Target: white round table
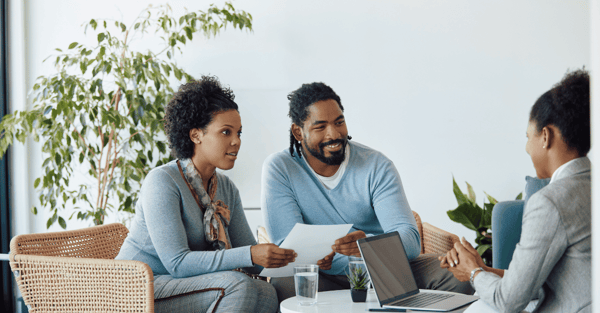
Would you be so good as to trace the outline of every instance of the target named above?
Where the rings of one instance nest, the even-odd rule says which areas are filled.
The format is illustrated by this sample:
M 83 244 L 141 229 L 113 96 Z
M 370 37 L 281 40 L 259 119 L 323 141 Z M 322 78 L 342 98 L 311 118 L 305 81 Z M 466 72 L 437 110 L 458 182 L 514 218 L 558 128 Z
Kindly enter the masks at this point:
M 374 290 L 371 289 L 368 294 L 366 302 L 362 303 L 354 303 L 351 298 L 350 289 L 345 290 L 327 291 L 318 293 L 317 302 L 314 306 L 300 306 L 295 296 L 285 300 L 281 303 L 280 308 L 282 313 L 288 313 L 309 312 L 313 313 L 320 312 L 325 312 L 329 313 L 334 312 L 356 312 L 365 313 L 368 308 L 375 307 L 379 307 Z
M 354 303 L 351 298 L 350 289 L 345 290 L 327 291 L 318 293 L 317 302 L 314 306 L 300 306 L 295 296 L 281 302 L 280 309 L 282 313 L 303 313 L 307 312 L 312 313 L 329 313 L 334 312 L 363 313 L 368 312 L 367 308 L 380 308 L 374 290 L 370 289 L 365 303 Z M 457 313 L 464 312 L 469 306 L 465 306 L 452 311 L 450 312 Z M 449 293 L 444 291 L 434 291 L 432 292 Z M 412 310 L 407 310 L 407 312 L 412 312 Z

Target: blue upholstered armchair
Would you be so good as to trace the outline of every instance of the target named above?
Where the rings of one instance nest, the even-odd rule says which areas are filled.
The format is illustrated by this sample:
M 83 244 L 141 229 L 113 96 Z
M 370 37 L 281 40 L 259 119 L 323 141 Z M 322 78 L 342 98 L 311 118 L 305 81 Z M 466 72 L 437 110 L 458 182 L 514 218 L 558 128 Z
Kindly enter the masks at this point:
M 540 179 L 527 176 L 523 200 L 517 200 L 498 202 L 494 207 L 492 215 L 492 229 L 493 233 L 492 248 L 492 252 L 493 268 L 502 269 L 508 269 L 511 260 L 516 246 L 520 239 L 522 222 L 523 210 L 526 202 L 533 194 L 544 187 L 549 184 L 550 179 Z

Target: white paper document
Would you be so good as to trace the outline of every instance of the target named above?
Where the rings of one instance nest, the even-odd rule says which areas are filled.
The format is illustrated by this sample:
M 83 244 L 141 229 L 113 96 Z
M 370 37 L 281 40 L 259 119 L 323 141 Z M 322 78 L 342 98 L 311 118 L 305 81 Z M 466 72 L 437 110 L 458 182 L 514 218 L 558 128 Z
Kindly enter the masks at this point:
M 294 276 L 293 269 L 296 264 L 315 264 L 321 259 L 332 252 L 332 246 L 336 240 L 347 235 L 353 224 L 331 225 L 309 225 L 297 223 L 280 246 L 280 248 L 291 249 L 295 251 L 297 255 L 295 262 L 290 263 L 286 266 L 279 268 L 265 268 L 260 274 L 260 276 L 269 277 L 287 277 Z

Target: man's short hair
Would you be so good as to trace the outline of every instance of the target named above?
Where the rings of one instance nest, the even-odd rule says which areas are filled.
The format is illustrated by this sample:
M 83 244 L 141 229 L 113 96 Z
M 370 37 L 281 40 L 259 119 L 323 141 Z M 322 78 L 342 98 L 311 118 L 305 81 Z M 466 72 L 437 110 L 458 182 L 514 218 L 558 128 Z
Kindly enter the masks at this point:
M 296 90 L 291 92 L 287 97 L 289 101 L 289 111 L 288 115 L 291 119 L 292 123 L 297 125 L 303 127 L 306 120 L 309 114 L 309 107 L 316 102 L 327 100 L 335 100 L 338 104 L 343 113 L 344 110 L 340 97 L 335 93 L 331 87 L 321 82 L 315 82 L 308 84 L 304 84 Z M 296 140 L 290 128 L 290 153 L 293 157 L 295 147 L 298 154 L 301 158 L 301 144 Z

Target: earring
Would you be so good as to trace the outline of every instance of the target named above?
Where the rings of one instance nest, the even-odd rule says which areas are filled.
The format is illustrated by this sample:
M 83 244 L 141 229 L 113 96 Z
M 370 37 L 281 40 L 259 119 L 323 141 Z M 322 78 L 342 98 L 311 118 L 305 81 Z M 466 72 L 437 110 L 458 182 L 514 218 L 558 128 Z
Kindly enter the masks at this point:
M 544 149 L 547 147 L 544 145 L 543 148 Z

